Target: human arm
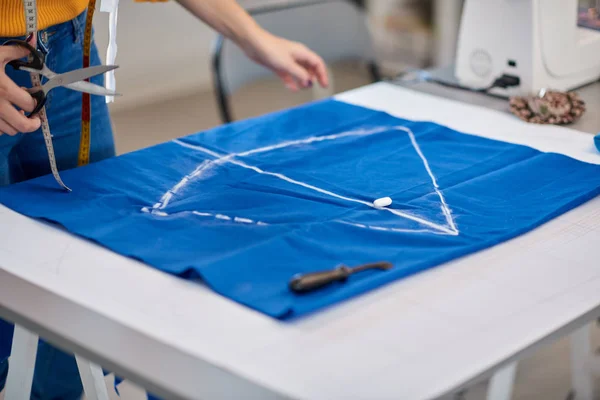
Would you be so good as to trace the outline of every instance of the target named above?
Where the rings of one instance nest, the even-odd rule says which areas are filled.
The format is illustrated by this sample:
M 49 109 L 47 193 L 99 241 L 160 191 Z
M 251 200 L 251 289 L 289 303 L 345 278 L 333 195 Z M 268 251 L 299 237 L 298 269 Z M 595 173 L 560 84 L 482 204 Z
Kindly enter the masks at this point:
M 322 87 L 327 87 L 329 83 L 324 61 L 316 54 L 301 43 L 290 41 L 272 34 L 261 28 L 251 16 L 234 0 L 177 0 L 185 9 L 239 46 L 249 58 L 271 70 L 280 77 L 287 87 L 292 90 L 310 87 L 315 79 Z

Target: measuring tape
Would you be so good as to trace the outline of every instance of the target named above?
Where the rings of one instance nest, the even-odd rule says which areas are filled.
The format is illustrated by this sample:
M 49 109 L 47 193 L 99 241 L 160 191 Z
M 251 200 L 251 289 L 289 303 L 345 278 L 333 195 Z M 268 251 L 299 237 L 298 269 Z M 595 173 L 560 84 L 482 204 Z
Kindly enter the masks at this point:
M 81 117 L 82 121 L 81 128 L 81 134 L 78 158 L 78 166 L 82 166 L 89 163 L 91 131 L 91 99 L 90 94 L 84 92 L 82 98 L 82 110 Z M 88 10 L 84 34 L 83 47 L 83 67 L 86 68 L 90 66 L 91 43 L 92 37 L 92 24 L 95 8 L 96 0 L 90 0 Z
M 57 183 L 63 188 L 68 191 L 72 191 L 63 182 L 59 174 L 56 161 L 52 140 L 52 136 L 50 130 L 45 107 L 43 107 L 39 113 L 43 135 L 48 155 L 52 173 Z M 25 15 L 25 20 L 27 35 L 37 35 L 37 9 L 36 0 L 23 0 Z M 41 79 L 39 74 L 31 73 L 30 76 L 34 87 L 41 86 Z

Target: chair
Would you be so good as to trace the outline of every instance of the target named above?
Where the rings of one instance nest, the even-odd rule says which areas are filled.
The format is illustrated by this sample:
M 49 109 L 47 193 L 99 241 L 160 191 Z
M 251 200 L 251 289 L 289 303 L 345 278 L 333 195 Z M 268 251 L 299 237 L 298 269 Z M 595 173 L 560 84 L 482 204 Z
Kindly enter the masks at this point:
M 366 63 L 373 81 L 380 81 L 380 74 L 375 59 L 373 45 L 366 21 L 366 16 L 356 1 L 341 0 L 297 1 L 271 1 L 261 7 L 254 7 L 247 10 L 263 28 L 272 33 L 304 44 L 320 55 L 327 64 L 347 60 L 360 60 Z M 233 120 L 229 100 L 229 96 L 247 83 L 272 75 L 271 71 L 249 60 L 235 44 L 220 35 L 216 38 L 212 53 L 212 68 L 216 99 L 223 123 L 227 123 Z

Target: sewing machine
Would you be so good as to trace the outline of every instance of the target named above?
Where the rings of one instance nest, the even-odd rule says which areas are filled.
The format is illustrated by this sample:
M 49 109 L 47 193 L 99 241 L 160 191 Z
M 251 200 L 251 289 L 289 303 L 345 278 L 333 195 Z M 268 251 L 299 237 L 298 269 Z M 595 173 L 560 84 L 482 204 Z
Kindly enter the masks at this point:
M 564 91 L 575 89 L 600 78 L 600 31 L 580 26 L 581 15 L 589 19 L 600 18 L 600 1 L 596 1 L 593 7 L 580 9 L 578 0 L 465 0 L 458 42 L 455 74 L 461 85 L 473 88 L 488 88 L 499 77 L 504 74 L 520 77 L 520 85 L 507 89 L 493 88 L 490 93 L 506 96 L 533 94 L 543 88 Z

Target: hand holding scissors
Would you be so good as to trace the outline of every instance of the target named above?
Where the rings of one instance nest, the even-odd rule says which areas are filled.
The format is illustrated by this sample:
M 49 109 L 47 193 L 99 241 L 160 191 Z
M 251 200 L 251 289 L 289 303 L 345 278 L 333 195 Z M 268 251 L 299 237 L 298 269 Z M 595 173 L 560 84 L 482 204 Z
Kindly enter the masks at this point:
M 16 46 L 0 46 L 0 134 L 15 135 L 19 133 L 28 133 L 33 132 L 40 128 L 41 120 L 37 117 L 27 118 L 24 112 L 31 112 L 36 106 L 36 100 L 23 88 L 18 85 L 5 70 L 6 65 L 12 61 L 26 57 L 30 53 L 26 49 Z
M 28 89 L 26 90 L 36 101 L 36 107 L 27 117 L 35 115 L 42 109 L 46 102 L 48 92 L 57 87 L 64 87 L 74 90 L 102 96 L 114 96 L 118 94 L 101 86 L 85 81 L 87 79 L 94 76 L 99 75 L 118 68 L 118 66 L 110 65 L 102 65 L 79 69 L 60 74 L 55 73 L 46 66 L 44 55 L 25 41 L 19 40 L 9 40 L 3 45 L 13 45 L 25 48 L 30 52 L 31 57 L 29 61 L 17 60 L 11 61 L 7 64 L 16 69 L 39 74 L 47 78 L 49 80 L 41 86 Z

